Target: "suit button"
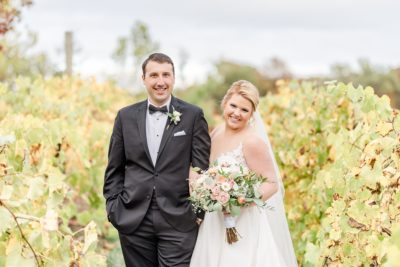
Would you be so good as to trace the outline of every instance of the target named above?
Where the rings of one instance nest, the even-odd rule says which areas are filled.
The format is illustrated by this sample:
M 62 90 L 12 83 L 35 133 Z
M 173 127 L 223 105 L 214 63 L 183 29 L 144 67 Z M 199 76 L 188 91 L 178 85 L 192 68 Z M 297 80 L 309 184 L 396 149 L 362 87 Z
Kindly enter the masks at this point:
M 147 195 L 146 198 L 149 199 L 150 199 L 150 195 Z
M 158 177 L 159 174 L 157 173 L 155 173 L 155 177 Z

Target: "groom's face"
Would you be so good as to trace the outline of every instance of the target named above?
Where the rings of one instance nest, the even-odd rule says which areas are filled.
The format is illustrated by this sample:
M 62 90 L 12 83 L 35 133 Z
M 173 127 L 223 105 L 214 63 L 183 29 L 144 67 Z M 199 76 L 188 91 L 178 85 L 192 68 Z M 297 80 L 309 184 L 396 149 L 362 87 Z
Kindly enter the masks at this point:
M 153 61 L 149 61 L 145 68 L 145 73 L 143 77 L 143 81 L 148 93 L 148 97 L 153 104 L 160 106 L 164 105 L 168 100 L 172 92 L 175 80 L 174 78 L 174 74 L 172 65 L 168 63 L 160 63 Z

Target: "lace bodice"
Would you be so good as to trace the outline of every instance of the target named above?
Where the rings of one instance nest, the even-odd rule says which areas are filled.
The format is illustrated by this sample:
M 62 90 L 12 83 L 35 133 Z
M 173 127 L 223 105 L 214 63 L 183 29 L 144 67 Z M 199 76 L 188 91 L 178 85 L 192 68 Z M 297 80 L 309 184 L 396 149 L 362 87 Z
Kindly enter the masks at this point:
M 218 157 L 215 162 L 216 165 L 221 165 L 225 162 L 236 165 L 240 165 L 246 167 L 247 167 L 246 161 L 243 152 L 243 147 L 242 143 L 240 143 L 237 148 L 234 149 L 230 151 L 223 153 L 219 156 Z

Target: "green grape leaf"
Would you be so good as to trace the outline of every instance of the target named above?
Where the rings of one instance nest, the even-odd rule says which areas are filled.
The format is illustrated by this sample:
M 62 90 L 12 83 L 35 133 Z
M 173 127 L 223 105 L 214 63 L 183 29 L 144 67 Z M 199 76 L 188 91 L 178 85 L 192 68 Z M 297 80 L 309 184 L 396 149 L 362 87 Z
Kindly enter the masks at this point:
M 97 227 L 95 222 L 91 221 L 84 229 L 84 235 L 85 237 L 84 242 L 83 253 L 87 253 L 89 250 L 89 249 L 93 250 L 95 247 L 98 239 L 97 232 Z
M 320 254 L 320 248 L 315 245 L 311 243 L 307 243 L 306 248 L 306 252 L 304 256 L 304 260 L 305 262 L 313 264 L 315 266 L 318 262 Z
M 45 182 L 43 177 L 37 177 L 33 178 L 28 178 L 27 181 L 28 179 L 27 183 L 29 187 L 28 193 L 27 193 L 26 197 L 31 200 L 34 200 L 42 196 L 47 188 L 47 186 Z
M 14 222 L 14 221 L 11 214 L 10 213 L 5 207 L 1 206 L 0 207 L 0 219 L 1 217 L 0 224 L 0 238 L 2 233 L 13 226 Z
M 363 97 L 363 91 L 359 88 L 354 88 L 352 84 L 350 84 L 348 85 L 347 94 L 349 98 L 350 98 L 352 102 L 359 102 Z

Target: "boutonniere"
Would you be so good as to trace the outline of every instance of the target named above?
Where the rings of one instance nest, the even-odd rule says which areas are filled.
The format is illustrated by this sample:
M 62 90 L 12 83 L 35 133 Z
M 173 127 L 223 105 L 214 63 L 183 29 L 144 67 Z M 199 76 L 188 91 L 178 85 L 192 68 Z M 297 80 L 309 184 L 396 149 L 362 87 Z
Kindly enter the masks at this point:
M 170 118 L 170 122 L 167 127 L 167 130 L 172 122 L 176 125 L 179 123 L 181 115 L 183 114 L 176 110 L 175 109 L 172 105 L 173 112 L 172 110 L 172 113 L 167 113 L 168 117 Z

